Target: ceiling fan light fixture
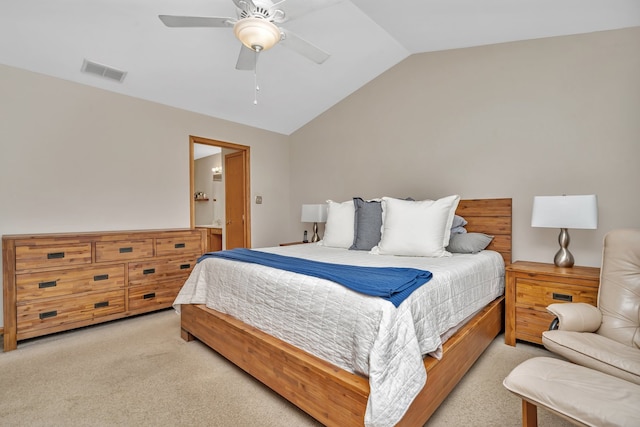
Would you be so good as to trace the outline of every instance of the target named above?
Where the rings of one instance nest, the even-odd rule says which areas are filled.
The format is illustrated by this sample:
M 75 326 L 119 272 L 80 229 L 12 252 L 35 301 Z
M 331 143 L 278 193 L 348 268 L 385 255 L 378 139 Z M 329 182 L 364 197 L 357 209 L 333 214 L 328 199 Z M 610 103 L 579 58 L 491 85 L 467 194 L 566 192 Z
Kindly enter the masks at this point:
M 234 34 L 245 46 L 255 51 L 261 51 L 270 49 L 281 40 L 281 33 L 278 27 L 270 21 L 260 18 L 248 17 L 237 21 L 234 26 Z

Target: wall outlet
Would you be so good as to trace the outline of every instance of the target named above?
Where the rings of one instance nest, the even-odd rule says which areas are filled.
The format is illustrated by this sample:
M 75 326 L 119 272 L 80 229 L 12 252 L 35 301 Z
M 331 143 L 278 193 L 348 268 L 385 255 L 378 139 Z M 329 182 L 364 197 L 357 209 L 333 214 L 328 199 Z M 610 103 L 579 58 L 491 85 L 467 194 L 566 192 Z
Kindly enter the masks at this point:
M 255 201 L 256 204 L 262 204 L 262 196 L 256 196 Z

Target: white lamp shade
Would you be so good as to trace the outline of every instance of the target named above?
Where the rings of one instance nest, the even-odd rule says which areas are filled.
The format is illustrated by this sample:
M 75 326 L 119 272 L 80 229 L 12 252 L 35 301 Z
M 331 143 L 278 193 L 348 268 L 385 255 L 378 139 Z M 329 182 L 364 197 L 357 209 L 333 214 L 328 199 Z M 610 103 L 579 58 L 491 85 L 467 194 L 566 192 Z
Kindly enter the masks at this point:
M 569 196 L 534 196 L 531 224 L 532 227 L 565 228 L 578 229 L 597 229 L 598 219 L 597 199 L 596 195 L 573 195 Z
M 281 40 L 281 33 L 277 26 L 271 22 L 264 19 L 252 17 L 247 17 L 236 22 L 234 26 L 234 33 L 239 40 L 247 47 L 251 49 L 260 51 L 269 49 Z
M 327 216 L 327 204 L 316 204 L 312 205 L 302 205 L 301 222 L 326 222 Z

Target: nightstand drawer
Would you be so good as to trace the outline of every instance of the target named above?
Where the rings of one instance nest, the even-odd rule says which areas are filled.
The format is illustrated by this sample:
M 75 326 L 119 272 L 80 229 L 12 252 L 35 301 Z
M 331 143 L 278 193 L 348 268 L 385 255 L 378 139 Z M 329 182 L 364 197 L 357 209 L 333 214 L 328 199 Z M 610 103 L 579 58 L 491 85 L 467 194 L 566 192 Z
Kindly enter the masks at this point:
M 67 269 L 38 273 L 22 274 L 16 275 L 17 302 L 22 303 L 30 300 L 71 295 L 78 293 L 112 289 L 117 288 L 123 289 L 125 275 L 124 264 L 105 267 L 89 267 L 77 269 Z
M 127 260 L 145 258 L 150 258 L 154 256 L 153 239 L 149 239 L 110 241 L 96 243 L 96 262 L 122 261 Z
M 17 246 L 15 249 L 15 265 L 16 271 L 35 269 L 42 269 L 71 266 L 83 264 L 89 264 L 92 262 L 91 255 L 91 243 L 81 243 L 79 244 L 66 244 L 46 246 Z
M 516 305 L 523 305 L 529 307 L 537 307 L 545 311 L 547 306 L 554 303 L 569 302 L 584 302 L 595 306 L 597 301 L 597 294 L 591 289 L 577 286 L 573 286 L 560 283 L 537 281 L 519 278 L 517 280 L 516 301 Z
M 69 298 L 51 299 L 17 306 L 17 314 L 18 334 L 24 331 L 28 331 L 32 334 L 37 330 L 55 327 L 64 324 L 70 324 L 102 316 L 123 312 L 125 307 L 124 290 L 117 290 L 108 292 L 80 294 Z
M 518 332 L 518 337 L 527 341 L 534 342 L 541 344 L 541 333 L 548 330 L 550 325 L 554 318 L 554 316 L 545 311 L 520 307 L 516 307 L 516 328 Z

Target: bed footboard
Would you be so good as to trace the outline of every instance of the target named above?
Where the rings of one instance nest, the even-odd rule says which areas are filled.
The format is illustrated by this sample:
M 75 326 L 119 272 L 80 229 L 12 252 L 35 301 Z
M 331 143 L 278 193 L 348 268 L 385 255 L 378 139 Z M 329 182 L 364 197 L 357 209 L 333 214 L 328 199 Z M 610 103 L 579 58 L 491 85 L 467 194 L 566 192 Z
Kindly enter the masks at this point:
M 183 305 L 181 317 L 182 337 L 187 340 L 198 339 L 263 383 L 323 424 L 329 426 L 363 426 L 369 388 L 366 378 L 350 373 L 242 322 L 232 317 L 200 305 Z M 499 297 L 486 307 L 445 343 L 442 360 L 425 357 L 425 366 L 427 370 L 427 383 L 398 425 L 415 426 L 424 424 L 499 332 L 502 326 L 503 306 L 503 297 Z

